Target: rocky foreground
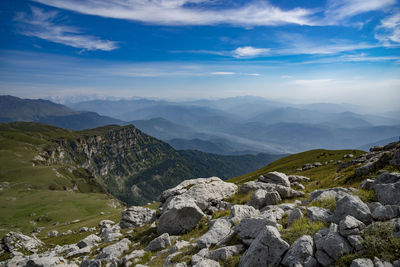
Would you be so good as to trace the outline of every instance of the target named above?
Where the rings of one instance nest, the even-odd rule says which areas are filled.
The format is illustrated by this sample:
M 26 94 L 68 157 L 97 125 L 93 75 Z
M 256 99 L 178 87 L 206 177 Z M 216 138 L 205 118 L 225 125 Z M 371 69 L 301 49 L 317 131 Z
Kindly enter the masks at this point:
M 133 206 L 123 211 L 121 221 L 117 223 L 107 220 L 101 221 L 98 227 L 91 229 L 83 227 L 82 232 L 92 233 L 77 243 L 47 247 L 35 235 L 29 236 L 10 231 L 2 240 L 0 254 L 10 253 L 10 259 L 0 263 L 1 266 L 147 266 L 217 266 L 226 265 L 235 257 L 240 267 L 267 266 L 330 266 L 338 264 L 347 256 L 351 256 L 351 266 L 400 266 L 400 260 L 396 258 L 389 262 L 372 255 L 375 251 L 369 251 L 371 239 L 383 233 L 388 235 L 398 247 L 394 248 L 400 256 L 400 173 L 395 170 L 400 170 L 400 141 L 383 147 L 373 147 L 370 152 L 338 166 L 340 170 L 356 165 L 355 177 L 363 177 L 367 175 L 369 179 L 362 181 L 360 188 L 348 188 L 340 187 L 317 190 L 305 195 L 303 183 L 311 180 L 307 177 L 274 172 L 270 172 L 260 176 L 257 181 L 248 182 L 238 186 L 232 183 L 227 183 L 216 177 L 187 180 L 161 194 L 157 210 L 138 206 Z M 285 240 L 283 234 L 287 228 L 302 223 L 319 226 L 314 232 L 302 234 L 302 227 L 298 229 L 296 240 Z M 376 201 L 365 202 L 357 195 L 360 190 L 373 193 Z M 252 195 L 246 204 L 233 204 L 236 195 Z M 148 229 L 148 242 L 138 241 L 138 229 Z M 151 260 L 163 254 L 163 262 L 155 263 Z M 60 235 L 56 231 L 47 233 L 53 237 Z M 385 165 L 389 171 L 380 170 Z M 381 233 L 376 229 L 385 229 Z

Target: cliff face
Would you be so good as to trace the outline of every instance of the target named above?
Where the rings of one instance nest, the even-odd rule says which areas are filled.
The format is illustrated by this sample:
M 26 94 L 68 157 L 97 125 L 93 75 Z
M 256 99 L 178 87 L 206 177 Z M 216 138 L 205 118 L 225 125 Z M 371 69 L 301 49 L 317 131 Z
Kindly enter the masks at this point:
M 100 182 L 112 195 L 128 204 L 143 204 L 154 200 L 162 191 L 174 186 L 184 180 L 199 177 L 208 177 L 216 175 L 224 179 L 234 177 L 254 170 L 282 156 L 276 155 L 259 154 L 261 155 L 224 156 L 192 151 L 177 151 L 167 144 L 143 133 L 132 125 L 123 127 L 117 126 L 109 126 L 78 132 L 73 132 L 51 139 L 48 145 L 37 158 L 37 164 L 54 165 L 68 165 L 73 168 L 82 168 L 86 170 Z
M 49 146 L 45 150 L 41 155 L 45 160 L 45 165 L 60 164 L 68 164 L 89 170 L 106 187 L 109 192 L 118 197 L 125 196 L 123 200 L 128 200 L 130 192 L 137 197 L 142 197 L 137 187 L 132 188 L 133 192 L 126 189 L 126 183 L 148 169 L 153 168 L 168 159 L 175 159 L 178 155 L 169 145 L 147 135 L 132 126 L 121 127 L 117 126 L 109 126 L 90 131 L 85 131 L 75 138 L 65 138 L 57 139 Z

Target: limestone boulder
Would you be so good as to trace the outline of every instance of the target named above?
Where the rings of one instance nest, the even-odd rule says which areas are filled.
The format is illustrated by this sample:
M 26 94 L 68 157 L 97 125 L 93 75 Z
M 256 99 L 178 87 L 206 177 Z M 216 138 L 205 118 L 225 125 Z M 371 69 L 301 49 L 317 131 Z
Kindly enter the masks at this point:
M 194 200 L 183 196 L 176 196 L 169 201 L 166 206 L 158 222 L 158 226 L 157 230 L 158 234 L 168 233 L 173 235 L 182 234 L 194 229 L 205 215 L 201 209 L 197 206 Z
M 121 228 L 125 228 L 138 227 L 145 225 L 143 224 L 151 223 L 155 220 L 155 216 L 156 212 L 155 211 L 151 209 L 138 206 L 131 206 L 126 210 L 122 212 L 122 218 L 120 224 Z
M 290 247 L 288 243 L 281 238 L 278 230 L 274 227 L 270 226 L 265 226 L 256 238 L 251 244 L 247 251 L 242 256 L 239 263 L 239 267 L 267 266 L 279 266 L 280 263 L 284 254 Z

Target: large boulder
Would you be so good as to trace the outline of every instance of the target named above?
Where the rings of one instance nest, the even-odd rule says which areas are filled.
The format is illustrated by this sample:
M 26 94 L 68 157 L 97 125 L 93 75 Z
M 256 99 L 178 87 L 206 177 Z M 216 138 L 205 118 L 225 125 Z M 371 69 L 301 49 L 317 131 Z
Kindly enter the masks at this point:
M 260 211 L 250 206 L 246 205 L 235 205 L 231 207 L 231 212 L 228 218 L 229 218 L 231 222 L 235 224 L 239 222 L 243 219 L 245 218 L 249 218 L 254 217 L 260 214 Z
M 344 218 L 344 219 L 340 221 L 339 226 L 339 230 L 341 235 L 343 236 L 356 235 L 360 235 L 362 231 L 365 227 L 365 224 L 352 216 L 349 215 Z
M 311 206 L 306 209 L 308 218 L 313 221 L 322 221 L 326 223 L 330 222 L 332 219 L 332 212 L 327 209 L 324 208 Z
M 390 164 L 398 168 L 399 170 L 400 168 L 400 148 L 397 148 L 393 153 L 391 161 L 390 159 Z
M 151 241 L 146 248 L 146 250 L 151 251 L 155 251 L 163 249 L 171 245 L 171 241 L 168 233 L 165 233 L 156 238 Z
M 290 187 L 290 182 L 287 176 L 283 173 L 278 172 L 274 171 L 275 172 L 270 172 L 259 177 L 259 181 L 267 183 L 282 185 L 286 187 Z
M 270 226 L 266 226 L 262 230 L 254 241 L 253 241 L 248 249 L 241 258 L 239 264 L 240 267 L 267 266 L 278 266 L 281 261 L 284 254 L 290 247 L 288 243 L 281 238 L 278 230 L 274 227 Z
M 268 191 L 263 189 L 257 189 L 252 195 L 250 199 L 247 204 L 248 205 L 253 207 L 257 209 L 260 209 L 266 205 L 265 200 L 266 200 L 265 197 Z
M 343 255 L 351 252 L 352 248 L 346 239 L 340 235 L 338 231 L 338 227 L 336 224 L 332 223 L 329 229 L 329 231 L 327 235 L 323 238 L 322 243 L 322 247 L 325 252 L 333 259 L 336 260 L 340 258 Z
M 129 244 L 130 246 L 131 242 L 129 239 L 125 238 L 120 241 L 107 247 L 103 248 L 99 255 L 95 258 L 98 259 L 106 259 L 104 258 L 111 259 L 116 259 L 120 257 L 123 253 L 129 249 Z
M 232 245 L 234 246 L 229 246 L 223 247 L 213 250 L 209 251 L 207 257 L 213 260 L 220 261 L 225 261 L 233 256 L 240 254 L 244 249 L 243 245 Z
M 303 213 L 302 212 L 299 208 L 296 208 L 289 213 L 287 225 L 289 226 L 293 224 L 296 221 L 304 217 Z
M 261 215 L 258 216 L 254 218 L 246 218 L 240 221 L 234 228 L 234 230 L 237 234 L 238 239 L 242 241 L 245 245 L 250 245 L 253 241 L 264 228 L 268 225 L 272 226 L 276 226 L 277 223 L 274 217 L 264 217 Z
M 15 252 L 21 250 L 29 251 L 32 252 L 36 252 L 38 248 L 45 244 L 44 243 L 34 236 L 28 236 L 21 234 L 23 233 L 15 232 L 9 232 L 2 240 L 2 242 L 7 250 L 11 252 Z
M 202 236 L 197 240 L 197 244 L 198 248 L 202 249 L 203 248 L 207 248 L 213 245 L 215 245 L 224 240 L 231 234 L 231 224 L 227 219 L 222 218 L 218 219 L 217 219 L 210 222 L 210 229 Z
M 399 182 L 387 184 L 376 184 L 374 188 L 378 201 L 384 205 L 400 205 L 400 180 Z
M 207 209 L 211 201 L 218 201 L 222 200 L 231 196 L 237 192 L 238 188 L 235 184 L 222 181 L 220 178 L 214 177 L 209 178 L 201 178 L 186 180 L 180 183 L 180 184 L 173 188 L 165 191 L 161 194 L 160 199 L 161 202 L 166 202 L 170 198 L 177 195 L 180 195 L 187 198 L 193 199 L 198 206 L 203 210 Z
M 243 183 L 240 188 L 240 193 L 247 194 L 258 189 L 263 189 L 267 191 L 271 191 L 274 190 L 278 192 L 282 199 L 300 197 L 304 196 L 304 192 L 295 190 L 289 187 L 278 184 L 267 183 L 263 182 L 254 181 Z
M 131 206 L 126 210 L 122 212 L 122 218 L 120 224 L 121 228 L 125 228 L 138 227 L 142 226 L 145 224 L 153 222 L 155 220 L 155 216 L 156 212 L 155 211 L 151 209 L 138 206 Z
M 310 257 L 311 258 L 312 258 L 314 254 L 314 242 L 312 237 L 308 235 L 304 235 L 295 241 L 283 258 L 282 264 L 285 266 L 304 266 L 305 262 L 311 261 Z M 315 264 L 316 266 L 316 261 Z
M 396 172 L 388 173 L 390 172 L 385 172 L 381 174 L 380 174 L 377 179 L 374 180 L 374 183 L 377 184 L 386 184 L 395 183 L 400 181 L 400 173 Z
M 334 213 L 333 220 L 338 223 L 348 215 L 350 215 L 366 224 L 372 223 L 372 216 L 369 208 L 358 196 L 348 195 L 337 201 L 336 205 L 336 209 Z
M 200 221 L 205 215 L 202 211 L 196 204 L 194 200 L 183 196 L 176 196 L 167 203 L 159 220 L 157 230 L 158 234 L 168 233 L 173 235 L 185 233 L 195 228 Z
M 306 182 L 311 181 L 311 179 L 307 177 L 298 175 L 289 175 L 288 178 L 291 183 L 298 182 Z
M 83 239 L 77 243 L 77 246 L 81 249 L 87 247 L 92 247 L 98 243 L 101 242 L 101 238 L 98 236 L 94 234 L 91 234 Z
M 351 190 L 347 188 L 337 187 L 335 188 L 324 189 L 314 190 L 314 191 L 310 193 L 310 197 L 309 198 L 306 202 L 308 204 L 314 201 L 320 201 L 332 199 L 338 200 L 341 198 L 350 194 Z
M 390 220 L 390 219 L 398 217 L 398 216 L 400 212 L 400 206 L 394 205 L 388 205 L 382 206 L 382 205 L 375 208 L 372 213 L 372 217 L 376 220 L 383 221 Z
M 274 191 L 268 191 L 265 195 L 265 204 L 268 205 L 276 205 L 280 202 L 282 201 L 282 200 L 279 194 L 276 190 L 272 190 Z
M 374 264 L 372 260 L 367 258 L 361 258 L 353 260 L 350 266 L 351 267 L 374 267 Z

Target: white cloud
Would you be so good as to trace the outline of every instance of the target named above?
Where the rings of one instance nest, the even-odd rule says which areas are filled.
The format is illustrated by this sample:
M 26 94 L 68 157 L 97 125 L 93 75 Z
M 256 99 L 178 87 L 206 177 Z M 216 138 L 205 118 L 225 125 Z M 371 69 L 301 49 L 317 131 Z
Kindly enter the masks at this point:
M 396 13 L 392 14 L 394 15 L 389 16 L 382 20 L 380 24 L 376 28 L 375 38 L 382 42 L 382 43 L 387 46 L 391 46 L 394 42 L 396 44 L 400 44 L 400 12 Z
M 251 46 L 247 46 L 243 47 L 240 47 L 236 49 L 232 52 L 233 57 L 238 58 L 248 58 L 262 56 L 267 55 L 270 51 L 270 49 L 266 48 L 255 48 Z
M 21 23 L 20 26 L 20 33 L 27 36 L 36 37 L 48 41 L 86 50 L 97 50 L 110 51 L 118 48 L 117 43 L 109 40 L 103 40 L 95 36 L 83 35 L 80 29 L 74 27 L 56 24 L 59 18 L 58 12 L 52 11 L 53 12 L 48 12 L 36 7 L 31 7 L 32 14 L 18 13 L 15 20 Z
M 233 72 L 226 72 L 218 71 L 216 72 L 210 72 L 211 75 L 234 75 L 237 73 Z
M 111 18 L 130 20 L 159 25 L 173 25 L 177 26 L 190 25 L 209 25 L 224 24 L 237 25 L 249 27 L 254 26 L 272 26 L 288 24 L 313 25 L 313 23 L 309 17 L 316 12 L 310 9 L 298 8 L 287 10 L 283 10 L 264 1 L 254 1 L 241 6 L 226 8 L 217 8 L 208 4 L 215 1 L 205 0 L 120 0 L 116 1 L 104 0 L 32 0 L 50 6 L 73 11 L 85 14 Z
M 366 12 L 373 11 L 382 10 L 396 4 L 396 0 L 330 0 L 328 3 L 328 7 L 325 12 L 325 19 L 327 24 L 337 24 L 349 18 Z
M 294 80 L 293 83 L 297 85 L 300 85 L 310 87 L 323 87 L 333 82 L 333 80 L 331 79 L 311 79 L 307 80 Z

